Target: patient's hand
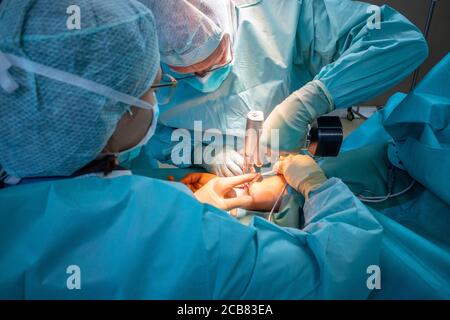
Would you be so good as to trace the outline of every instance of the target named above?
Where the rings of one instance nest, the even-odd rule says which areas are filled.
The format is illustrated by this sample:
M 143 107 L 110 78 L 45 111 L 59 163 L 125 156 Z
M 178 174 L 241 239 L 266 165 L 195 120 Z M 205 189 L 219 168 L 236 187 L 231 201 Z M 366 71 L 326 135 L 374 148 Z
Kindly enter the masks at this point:
M 262 182 L 253 183 L 249 190 L 249 194 L 253 197 L 253 202 L 250 208 L 243 208 L 249 210 L 267 212 L 271 210 L 284 187 L 286 182 L 284 178 L 278 175 L 264 179 Z M 274 210 L 278 210 L 280 205 L 281 201 L 280 202 Z
M 241 195 L 248 192 L 253 199 L 252 204 L 242 209 L 266 212 L 271 210 L 283 188 L 284 188 L 286 181 L 281 175 L 271 177 L 266 178 L 262 181 L 253 183 L 248 190 L 238 190 L 237 194 Z M 207 173 L 193 173 L 187 175 L 180 181 L 189 187 L 194 193 L 208 182 L 216 177 L 215 175 Z M 280 203 L 276 209 L 278 211 Z M 235 195 L 230 195 L 230 197 L 237 196 Z
M 179 181 L 189 187 L 191 191 L 195 193 L 198 190 L 208 183 L 211 180 L 217 177 L 216 175 L 208 173 L 192 173 L 187 175 L 182 179 Z

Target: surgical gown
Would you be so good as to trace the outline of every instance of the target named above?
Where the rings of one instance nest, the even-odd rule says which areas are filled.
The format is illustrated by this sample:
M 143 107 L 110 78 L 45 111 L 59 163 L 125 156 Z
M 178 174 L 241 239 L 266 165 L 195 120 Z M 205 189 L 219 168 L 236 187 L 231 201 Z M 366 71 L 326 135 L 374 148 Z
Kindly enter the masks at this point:
M 400 192 L 409 186 L 412 178 L 416 180 L 414 187 L 404 194 L 380 203 L 367 203 L 371 211 L 384 228 L 381 257 L 382 289 L 373 291 L 371 298 L 385 299 L 392 298 L 417 299 L 450 299 L 450 121 L 450 54 L 448 54 L 421 82 L 411 94 L 396 94 L 389 101 L 386 107 L 368 120 L 344 141 L 343 150 L 339 158 L 325 160 L 321 165 L 328 177 L 339 177 L 357 194 L 368 189 L 375 195 L 383 195 L 387 193 L 388 172 L 392 162 L 399 163 L 405 170 L 396 170 L 394 193 Z M 395 151 L 393 157 L 389 150 L 389 145 L 395 142 Z
M 417 67 L 428 54 L 427 45 L 420 31 L 404 17 L 388 6 L 372 7 L 363 2 L 344 0 L 235 0 L 238 23 L 234 46 L 234 59 L 231 73 L 218 90 L 208 94 L 197 91 L 181 80 L 170 103 L 163 108 L 160 120 L 161 126 L 194 130 L 194 121 L 201 121 L 202 130 L 217 129 L 232 136 L 243 137 L 247 113 L 252 110 L 262 110 L 267 117 L 273 109 L 291 94 L 313 79 L 322 81 L 332 95 L 336 108 L 347 108 L 372 98 L 398 83 Z M 149 143 L 145 150 L 148 157 L 166 161 L 170 160 L 170 148 L 161 148 L 161 144 Z M 170 144 L 171 130 L 160 128 L 158 141 Z M 380 24 L 376 24 L 378 17 Z
M 345 298 L 366 299 L 370 293 L 367 284 L 369 266 L 378 264 L 383 228 L 339 179 L 330 179 L 311 195 L 305 206 L 305 228 L 301 230 L 280 227 L 256 217 L 249 226 L 243 225 L 223 211 L 197 202 L 190 191 L 184 185 L 138 176 L 124 176 L 108 179 L 90 177 L 33 183 L 0 189 L 0 216 L 3 221 L 0 228 L 0 299 L 283 299 Z

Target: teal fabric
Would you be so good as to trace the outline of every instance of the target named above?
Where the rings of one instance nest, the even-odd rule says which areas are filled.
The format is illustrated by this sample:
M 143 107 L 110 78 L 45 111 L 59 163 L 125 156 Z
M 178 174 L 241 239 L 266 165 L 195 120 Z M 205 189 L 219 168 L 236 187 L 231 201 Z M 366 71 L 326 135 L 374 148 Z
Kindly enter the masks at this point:
M 389 141 L 393 141 L 392 137 L 388 134 L 383 125 L 384 122 L 389 115 L 406 96 L 404 93 L 397 93 L 390 97 L 383 109 L 380 110 L 375 113 L 368 119 L 356 130 L 351 133 L 343 141 L 340 151 L 342 153 L 371 145 L 384 144 Z
M 378 204 L 370 203 L 365 204 L 383 226 L 383 241 L 381 259 L 381 290 L 374 290 L 370 297 L 374 299 L 450 299 L 450 237 L 448 231 L 450 227 L 450 205 L 438 197 L 418 182 L 410 191 L 403 195 Z M 390 165 L 387 155 L 387 144 L 379 144 L 364 147 L 342 153 L 339 157 L 322 162 L 321 165 L 328 177 L 339 177 L 356 195 L 365 190 L 370 190 L 375 195 L 385 195 L 387 191 L 387 177 Z M 404 189 L 410 184 L 411 178 L 407 172 L 397 171 L 394 187 L 394 192 L 398 192 Z
M 0 228 L 0 298 L 17 299 L 267 299 L 367 298 L 370 292 L 366 286 L 367 266 L 378 263 L 382 229 L 374 218 L 339 179 L 330 179 L 320 188 L 312 192 L 305 206 L 305 226 L 303 230 L 279 227 L 256 216 L 249 226 L 244 226 L 226 213 L 210 206 L 200 204 L 184 185 L 137 176 L 126 176 L 112 179 L 89 177 L 23 185 L 0 190 L 0 218 L 5 221 Z M 81 272 L 81 290 L 67 289 L 67 267 L 77 265 Z
M 444 201 L 450 205 L 450 190 L 449 186 L 450 176 L 450 71 L 450 54 L 448 54 L 421 82 L 414 91 L 403 100 L 383 124 L 386 130 L 396 142 L 397 155 L 401 164 L 414 178 Z
M 252 110 L 264 111 L 266 118 L 273 109 L 294 92 L 315 78 L 324 83 L 331 95 L 337 108 L 346 108 L 375 96 L 397 83 L 415 69 L 427 57 L 427 46 L 419 30 L 405 18 L 388 6 L 380 7 L 381 17 L 381 29 L 368 29 L 367 22 L 372 15 L 368 10 L 368 4 L 346 0 L 257 0 L 253 1 L 235 1 L 238 23 L 234 46 L 234 62 L 231 73 L 217 91 L 207 94 L 199 92 L 181 80 L 171 103 L 165 106 L 161 116 L 161 124 L 171 128 L 194 129 L 194 121 L 202 121 L 203 130 L 212 128 L 243 138 L 247 113 Z M 160 134 L 168 134 L 170 140 L 170 132 L 160 130 Z M 157 146 L 148 153 L 157 153 Z
M 371 298 L 382 299 L 401 298 L 408 299 L 450 299 L 450 228 L 449 173 L 450 105 L 449 94 L 450 78 L 448 72 L 450 65 L 450 55 L 447 55 L 422 81 L 414 91 L 408 95 L 400 94 L 394 95 L 389 101 L 386 108 L 374 115 L 344 141 L 344 151 L 337 158 L 324 160 L 321 164 L 328 177 L 340 177 L 355 194 L 367 189 L 378 195 L 386 194 L 387 173 L 391 165 L 387 150 L 389 144 L 395 143 L 398 159 L 407 171 L 397 170 L 398 174 L 394 187 L 395 192 L 407 187 L 411 177 L 417 180 L 416 185 L 408 193 L 380 204 L 367 204 L 384 229 L 381 259 L 382 289 L 371 294 Z

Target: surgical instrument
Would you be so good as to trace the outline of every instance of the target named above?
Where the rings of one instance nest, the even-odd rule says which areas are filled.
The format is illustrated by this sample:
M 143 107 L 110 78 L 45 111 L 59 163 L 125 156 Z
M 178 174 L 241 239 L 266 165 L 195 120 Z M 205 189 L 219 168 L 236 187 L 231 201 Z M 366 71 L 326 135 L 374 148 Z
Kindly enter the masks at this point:
M 245 134 L 244 149 L 244 161 L 243 170 L 244 174 L 248 173 L 252 173 L 256 171 L 254 167 L 262 167 L 263 163 L 261 159 L 260 150 L 260 138 L 262 130 L 264 119 L 264 113 L 261 111 L 250 111 L 247 116 L 247 121 Z

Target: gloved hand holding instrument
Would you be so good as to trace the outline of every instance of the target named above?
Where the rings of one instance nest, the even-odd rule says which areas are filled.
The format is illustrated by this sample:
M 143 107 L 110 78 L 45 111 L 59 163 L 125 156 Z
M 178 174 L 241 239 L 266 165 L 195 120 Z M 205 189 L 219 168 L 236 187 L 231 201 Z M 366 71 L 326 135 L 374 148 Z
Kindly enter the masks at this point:
M 310 156 L 302 155 L 291 155 L 287 157 L 281 157 L 279 162 L 274 165 L 274 170 L 279 174 L 283 175 L 289 185 L 304 196 L 307 200 L 309 193 L 322 185 L 327 179 L 324 173 L 317 163 Z

